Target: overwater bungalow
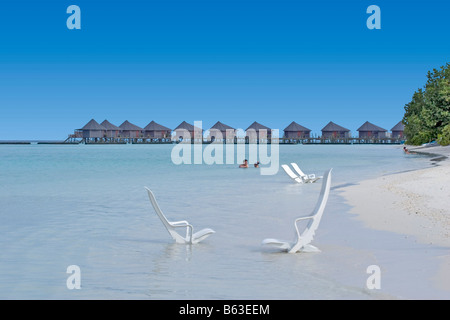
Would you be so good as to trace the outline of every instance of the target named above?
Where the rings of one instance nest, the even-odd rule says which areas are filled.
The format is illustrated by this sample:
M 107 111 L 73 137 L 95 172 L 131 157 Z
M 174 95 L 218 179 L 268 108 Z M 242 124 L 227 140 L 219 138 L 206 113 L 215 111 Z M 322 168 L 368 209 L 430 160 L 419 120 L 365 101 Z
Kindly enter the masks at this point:
M 121 131 L 120 133 L 120 137 L 122 138 L 137 139 L 142 137 L 142 133 L 143 129 L 138 126 L 131 123 L 127 120 L 126 119 L 119 127 Z
M 121 130 L 119 127 L 111 123 L 107 120 L 105 120 L 100 124 L 106 129 L 105 136 L 107 138 L 114 138 L 112 139 L 118 138 Z
M 106 128 L 101 125 L 93 119 L 91 119 L 85 126 L 80 129 L 76 130 L 76 131 L 80 132 L 83 139 L 102 138 L 105 136 L 106 132 Z
M 291 124 L 284 129 L 284 137 L 290 139 L 301 139 L 310 138 L 310 136 L 311 130 L 293 121 Z
M 109 143 L 113 144 L 132 143 L 173 143 L 185 141 L 192 143 L 201 143 L 205 142 L 204 130 L 195 127 L 185 121 L 179 124 L 173 131 L 169 128 L 151 121 L 144 129 L 125 120 L 119 127 L 106 120 L 99 124 L 92 118 L 84 127 L 75 130 L 73 134 L 69 134 L 64 143 L 84 143 L 89 144 L 96 143 L 100 144 Z M 322 130 L 322 135 L 317 137 L 311 136 L 311 130 L 293 121 L 284 129 L 284 136 L 276 140 L 278 143 L 293 144 L 395 144 L 402 143 L 404 136 L 404 124 L 400 121 L 391 129 L 392 135 L 388 134 L 387 130 L 366 121 L 358 130 L 360 138 L 350 137 L 350 130 L 330 121 Z M 209 130 L 207 142 L 244 143 L 243 137 L 236 129 L 218 121 Z M 245 143 L 272 143 L 272 129 L 255 121 L 245 131 Z
M 175 133 L 175 139 L 178 141 L 191 141 L 196 139 L 202 141 L 203 137 L 203 131 L 205 131 L 199 128 L 198 127 L 195 131 L 194 129 L 195 127 L 185 121 L 184 121 L 174 129 Z
M 386 136 L 387 130 L 385 129 L 375 125 L 367 121 L 361 126 L 361 127 L 356 130 L 359 132 L 359 138 L 364 139 L 381 139 L 386 138 Z
M 401 120 L 391 129 L 392 134 L 391 137 L 395 139 L 402 139 L 404 136 L 404 129 L 405 127 Z
M 334 123 L 331 121 L 321 130 L 322 132 L 322 138 L 332 139 L 341 138 L 349 138 L 350 136 L 350 130 Z
M 232 127 L 222 123 L 218 120 L 209 130 L 209 139 L 212 141 L 220 141 L 233 142 L 236 136 L 236 129 Z
M 143 132 L 144 138 L 151 139 L 166 139 L 171 138 L 171 129 L 159 124 L 154 121 L 151 121 L 145 128 L 144 126 Z
M 263 125 L 255 121 L 255 122 L 250 125 L 246 130 L 246 140 L 251 141 L 258 141 L 261 139 L 271 139 L 272 130 L 270 128 Z

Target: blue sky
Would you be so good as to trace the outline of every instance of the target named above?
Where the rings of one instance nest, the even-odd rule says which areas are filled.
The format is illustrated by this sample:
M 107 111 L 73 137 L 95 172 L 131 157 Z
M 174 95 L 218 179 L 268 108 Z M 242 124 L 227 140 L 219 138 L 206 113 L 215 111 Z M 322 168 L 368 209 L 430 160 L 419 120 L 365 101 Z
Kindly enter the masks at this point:
M 217 0 L 157 0 L 99 1 L 91 0 L 23 1 L 2 2 L 0 17 L 0 140 L 21 139 L 63 139 L 93 118 L 100 122 L 106 119 L 119 126 L 125 119 L 143 127 L 153 120 L 174 129 L 183 119 L 191 123 L 201 119 L 205 130 L 219 120 L 234 127 L 246 129 L 254 120 L 281 131 L 293 120 L 311 129 L 316 134 L 331 120 L 355 132 L 367 120 L 389 130 L 402 118 L 405 104 L 409 102 L 414 91 L 425 84 L 427 72 L 450 61 L 449 22 L 450 2 L 442 0 L 414 1 L 385 1 Z M 68 30 L 66 8 L 73 3 L 81 8 L 81 30 Z M 373 3 L 381 8 L 381 30 L 368 30 L 366 8 Z

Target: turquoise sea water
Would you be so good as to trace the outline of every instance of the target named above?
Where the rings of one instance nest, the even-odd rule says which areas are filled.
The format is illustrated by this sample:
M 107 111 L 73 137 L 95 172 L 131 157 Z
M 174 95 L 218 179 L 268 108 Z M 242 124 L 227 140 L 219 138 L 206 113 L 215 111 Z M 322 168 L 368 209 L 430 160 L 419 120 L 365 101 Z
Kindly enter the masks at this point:
M 331 195 L 314 242 L 323 252 L 291 255 L 260 247 L 261 240 L 270 237 L 291 239 L 293 235 L 293 219 L 312 212 L 321 184 L 296 185 L 281 169 L 276 175 L 264 176 L 255 168 L 239 169 L 238 164 L 218 165 L 174 165 L 171 160 L 172 145 L 3 145 L 0 149 L 0 298 L 5 299 L 369 299 L 398 297 L 415 298 L 433 298 L 441 295 L 430 286 L 429 275 L 436 271 L 435 259 L 441 249 L 418 244 L 400 235 L 366 229 L 348 213 L 349 208 L 339 195 L 339 188 L 371 177 L 429 166 L 429 157 L 405 155 L 398 146 L 351 146 L 347 145 L 307 146 L 300 145 L 280 146 L 280 163 L 298 162 L 306 173 L 322 174 L 328 168 L 333 167 Z M 198 245 L 187 246 L 174 243 L 151 207 L 143 186 L 152 189 L 163 211 L 170 220 L 187 220 L 197 228 L 211 227 L 216 233 Z M 382 290 L 367 290 L 366 285 L 366 267 L 375 263 L 384 269 Z M 81 290 L 69 290 L 66 285 L 68 265 L 78 265 L 81 271 Z M 413 267 L 418 252 L 431 262 L 425 266 Z M 392 242 L 389 249 L 378 244 L 379 237 Z

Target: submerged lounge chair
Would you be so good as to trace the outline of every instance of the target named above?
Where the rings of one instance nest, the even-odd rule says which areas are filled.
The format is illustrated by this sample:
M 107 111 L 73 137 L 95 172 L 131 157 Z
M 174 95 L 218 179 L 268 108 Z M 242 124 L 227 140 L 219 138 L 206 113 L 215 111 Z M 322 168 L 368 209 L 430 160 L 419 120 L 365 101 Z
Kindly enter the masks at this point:
M 290 168 L 290 167 L 284 164 L 281 166 L 288 176 L 296 182 L 299 183 L 304 183 L 303 179 L 295 174 Z
M 214 230 L 207 228 L 199 231 L 193 234 L 193 226 L 186 221 L 180 221 L 172 222 L 168 221 L 164 214 L 162 212 L 151 190 L 146 187 L 145 188 L 147 191 L 150 201 L 154 208 L 158 216 L 172 237 L 177 243 L 184 244 L 194 244 L 198 243 L 206 238 L 210 235 L 215 232 Z M 186 228 L 186 236 L 184 237 L 177 232 L 175 228 L 181 228 Z
M 320 252 L 320 250 L 314 246 L 310 245 L 311 240 L 312 241 L 321 219 L 328 199 L 331 183 L 331 173 L 332 169 L 325 172 L 321 190 L 315 209 L 310 216 L 302 217 L 295 219 L 294 224 L 296 235 L 296 239 L 292 242 L 274 239 L 266 239 L 261 243 L 264 245 L 271 245 L 288 252 L 289 253 L 295 253 L 300 251 L 305 252 Z M 297 223 L 303 220 L 310 220 L 301 234 L 300 232 Z
M 316 177 L 315 174 L 308 174 L 308 175 L 303 172 L 296 163 L 291 163 L 291 165 L 297 173 L 302 179 L 305 183 L 311 183 L 315 182 L 319 179 L 323 178 L 322 176 Z

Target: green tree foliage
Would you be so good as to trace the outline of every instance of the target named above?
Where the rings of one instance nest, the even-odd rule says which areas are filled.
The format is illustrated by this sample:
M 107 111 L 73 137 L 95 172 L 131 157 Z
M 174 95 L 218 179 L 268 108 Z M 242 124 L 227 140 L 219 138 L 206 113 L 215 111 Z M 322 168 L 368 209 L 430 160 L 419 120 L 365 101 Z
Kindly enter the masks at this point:
M 439 135 L 438 139 L 438 143 L 444 146 L 450 145 L 450 125 L 446 125 L 443 129 L 441 134 Z
M 435 69 L 427 75 L 427 82 L 423 89 L 420 89 L 414 93 L 411 102 L 405 105 L 405 113 L 402 121 L 405 125 L 405 129 L 404 133 L 409 144 L 417 145 L 429 142 L 443 136 L 443 132 L 445 127 L 450 125 L 450 64 L 449 62 L 439 70 Z

